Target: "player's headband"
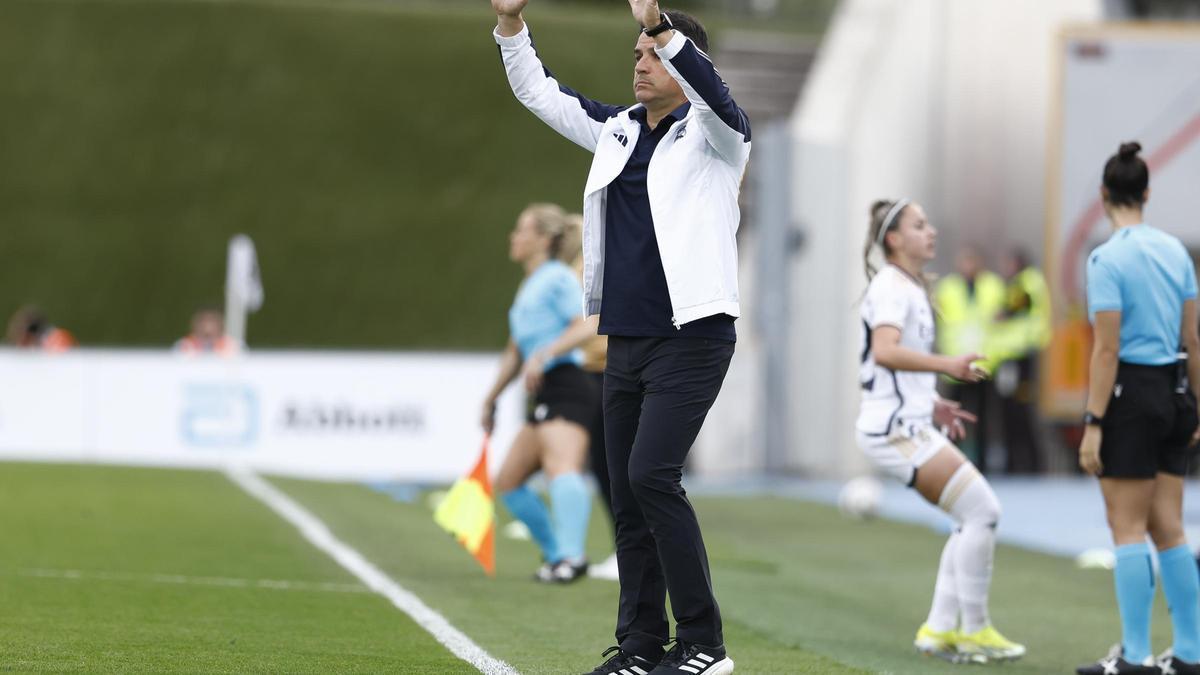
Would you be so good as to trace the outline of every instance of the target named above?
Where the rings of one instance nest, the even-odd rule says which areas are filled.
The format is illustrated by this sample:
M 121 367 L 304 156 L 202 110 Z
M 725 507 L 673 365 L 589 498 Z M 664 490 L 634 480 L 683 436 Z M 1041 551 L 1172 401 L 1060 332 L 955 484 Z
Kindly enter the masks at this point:
M 903 198 L 899 200 L 890 208 L 882 222 L 877 238 L 877 244 L 882 247 L 887 233 L 892 226 L 899 213 L 908 205 L 912 202 L 907 198 Z

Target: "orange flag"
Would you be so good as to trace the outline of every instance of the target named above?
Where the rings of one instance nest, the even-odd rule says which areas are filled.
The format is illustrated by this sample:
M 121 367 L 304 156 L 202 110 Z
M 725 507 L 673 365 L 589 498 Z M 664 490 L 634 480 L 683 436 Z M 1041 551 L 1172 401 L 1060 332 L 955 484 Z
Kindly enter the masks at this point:
M 479 459 L 470 474 L 455 483 L 435 511 L 434 519 L 437 524 L 456 537 L 460 544 L 472 554 L 490 577 L 495 575 L 494 549 L 495 527 L 495 505 L 488 470 L 488 437 L 485 435 Z

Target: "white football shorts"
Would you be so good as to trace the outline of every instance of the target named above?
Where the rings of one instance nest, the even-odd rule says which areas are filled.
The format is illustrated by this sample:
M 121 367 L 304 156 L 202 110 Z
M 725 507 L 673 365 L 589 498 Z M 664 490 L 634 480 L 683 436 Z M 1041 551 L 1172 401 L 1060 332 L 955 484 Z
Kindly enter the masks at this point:
M 857 441 L 860 448 L 876 467 L 888 475 L 911 487 L 915 481 L 917 469 L 934 457 L 941 449 L 951 445 L 951 441 L 929 423 L 920 423 L 903 426 L 886 436 L 873 436 L 861 432 L 857 432 Z

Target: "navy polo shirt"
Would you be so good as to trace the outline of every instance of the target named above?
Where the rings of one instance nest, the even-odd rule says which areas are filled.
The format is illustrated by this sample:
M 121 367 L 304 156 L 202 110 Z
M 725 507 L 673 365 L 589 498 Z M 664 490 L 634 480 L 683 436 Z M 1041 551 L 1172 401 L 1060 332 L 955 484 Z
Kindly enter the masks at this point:
M 691 103 L 684 103 L 667 116 L 652 130 L 647 126 L 645 108 L 632 110 L 629 116 L 640 123 L 641 131 L 630 158 L 619 176 L 608 185 L 602 299 L 600 314 L 599 333 L 603 335 L 637 337 L 694 337 L 736 341 L 734 317 L 724 314 L 710 316 L 675 327 L 672 320 L 673 312 L 654 228 L 647 188 L 648 165 L 658 144 L 670 131 L 671 127 L 688 113 Z

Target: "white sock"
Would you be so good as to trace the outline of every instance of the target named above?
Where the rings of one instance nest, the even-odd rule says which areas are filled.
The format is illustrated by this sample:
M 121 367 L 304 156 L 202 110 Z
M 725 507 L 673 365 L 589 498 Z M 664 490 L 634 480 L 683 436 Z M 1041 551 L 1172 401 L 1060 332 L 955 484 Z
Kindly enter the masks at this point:
M 959 522 L 960 527 L 953 553 L 954 561 L 954 576 L 962 622 L 961 628 L 964 633 L 973 633 L 989 625 L 988 606 L 988 591 L 992 575 L 995 541 L 995 530 L 1001 511 L 999 503 L 989 484 L 970 463 L 966 463 L 959 468 L 947 483 L 939 500 L 939 506 Z
M 933 631 L 942 632 L 953 630 L 958 627 L 959 603 L 954 567 L 955 549 L 959 535 L 957 531 L 951 534 L 944 547 L 938 569 L 935 586 L 933 600 L 927 620 L 927 624 Z

